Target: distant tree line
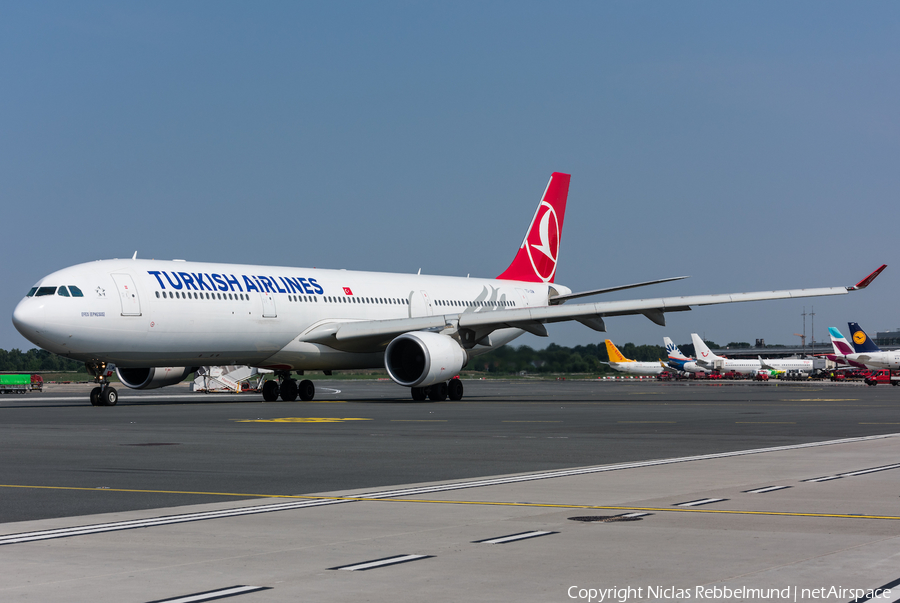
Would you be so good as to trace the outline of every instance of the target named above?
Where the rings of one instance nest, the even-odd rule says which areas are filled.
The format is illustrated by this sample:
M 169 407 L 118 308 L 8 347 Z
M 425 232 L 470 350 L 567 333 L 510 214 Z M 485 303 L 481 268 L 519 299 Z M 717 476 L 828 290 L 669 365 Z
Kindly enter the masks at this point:
M 572 348 L 551 344 L 542 350 L 536 350 L 526 345 L 517 347 L 505 346 L 486 354 L 474 358 L 468 365 L 467 369 L 497 374 L 538 373 L 601 373 L 614 372 L 604 362 L 609 362 L 605 344 L 591 344 Z M 655 361 L 666 358 L 666 351 L 662 346 L 626 344 L 617 346 L 627 358 L 639 361 Z
M 9 372 L 15 371 L 20 372 L 65 372 L 74 371 L 85 373 L 84 363 L 63 357 L 41 349 L 33 348 L 24 353 L 18 349 L 7 350 L 0 349 L 0 371 Z

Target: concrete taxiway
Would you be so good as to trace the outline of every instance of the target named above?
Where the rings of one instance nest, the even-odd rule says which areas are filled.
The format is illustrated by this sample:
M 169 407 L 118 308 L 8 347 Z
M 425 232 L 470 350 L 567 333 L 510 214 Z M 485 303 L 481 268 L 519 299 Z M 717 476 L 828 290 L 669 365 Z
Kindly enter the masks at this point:
M 467 382 L 467 396 L 462 403 L 410 404 L 392 384 L 337 382 L 318 386 L 340 390 L 313 403 L 271 404 L 177 393 L 173 397 L 125 396 L 116 408 L 91 408 L 73 394 L 49 391 L 39 397 L 0 398 L 3 453 L 0 538 L 2 600 L 117 601 L 207 600 L 230 593 L 237 601 L 358 600 L 383 601 L 552 601 L 599 600 L 603 589 L 617 587 L 628 600 L 698 600 L 697 587 L 712 589 L 709 598 L 742 588 L 742 600 L 770 600 L 773 588 L 798 600 L 824 600 L 813 589 L 840 588 L 830 600 L 850 601 L 850 589 L 877 589 L 900 579 L 900 479 L 900 393 L 897 389 L 823 385 L 725 385 Z

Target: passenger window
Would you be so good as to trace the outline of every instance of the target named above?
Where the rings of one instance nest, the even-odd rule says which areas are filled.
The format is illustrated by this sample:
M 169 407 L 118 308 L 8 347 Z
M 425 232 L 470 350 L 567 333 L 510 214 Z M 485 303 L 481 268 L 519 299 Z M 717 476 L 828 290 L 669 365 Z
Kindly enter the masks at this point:
M 56 291 L 56 287 L 39 287 L 35 295 L 37 297 L 50 295 L 54 295 Z
M 160 294 L 159 291 L 156 291 L 155 294 L 157 298 L 160 298 Z
M 62 286 L 58 288 L 57 294 L 64 297 L 69 297 L 69 293 L 67 288 L 64 286 Z

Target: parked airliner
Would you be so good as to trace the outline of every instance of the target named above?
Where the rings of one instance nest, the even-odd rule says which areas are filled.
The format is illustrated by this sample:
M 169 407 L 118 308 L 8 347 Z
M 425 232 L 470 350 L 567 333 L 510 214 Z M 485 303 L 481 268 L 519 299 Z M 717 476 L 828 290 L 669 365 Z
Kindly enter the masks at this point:
M 849 322 L 848 324 L 855 353 L 847 356 L 847 359 L 860 363 L 869 368 L 894 369 L 900 368 L 900 351 L 885 351 L 881 350 L 860 326 L 855 322 Z
M 605 343 L 609 359 L 608 365 L 616 371 L 639 375 L 659 375 L 665 370 L 665 366 L 659 361 L 650 362 L 638 361 L 626 358 L 614 344 L 611 340 L 606 339 Z
M 833 347 L 834 353 L 824 355 L 827 359 L 831 360 L 837 364 L 849 365 L 858 368 L 867 368 L 866 365 L 853 359 L 856 357 L 856 353 L 850 343 L 836 327 L 829 327 L 828 329 Z
M 711 370 L 700 366 L 694 359 L 687 356 L 675 345 L 669 337 L 663 337 L 665 349 L 666 347 L 668 358 L 667 365 L 676 370 L 687 373 L 704 373 L 711 372 Z
M 813 360 L 791 358 L 781 359 L 764 359 L 760 357 L 756 359 L 731 359 L 716 355 L 709 348 L 698 334 L 692 332 L 691 336 L 697 360 L 702 366 L 723 371 L 734 371 L 744 374 L 753 374 L 763 371 L 773 371 L 777 372 L 794 371 L 809 373 L 813 371 Z
M 102 260 L 69 267 L 41 278 L 14 309 L 13 324 L 26 339 L 49 351 L 84 362 L 98 384 L 91 393 L 91 403 L 111 407 L 119 397 L 107 378 L 113 367 L 122 383 L 129 388 L 150 389 L 178 383 L 198 365 L 246 365 L 274 370 L 278 380 L 266 381 L 262 392 L 264 400 L 313 400 L 314 383 L 292 379 L 292 373 L 383 367 L 394 382 L 410 388 L 413 399 L 462 399 L 464 386 L 455 377 L 473 356 L 491 351 L 526 332 L 546 337 L 546 323 L 573 320 L 604 333 L 606 317 L 641 313 L 657 324 L 665 325 L 665 312 L 690 310 L 692 306 L 770 299 L 839 295 L 867 287 L 881 268 L 854 286 L 568 304 L 564 303 L 578 298 L 673 280 L 678 277 L 576 293 L 555 282 L 570 175 L 553 173 L 512 263 L 498 278 L 489 279 L 192 262 L 128 259 Z

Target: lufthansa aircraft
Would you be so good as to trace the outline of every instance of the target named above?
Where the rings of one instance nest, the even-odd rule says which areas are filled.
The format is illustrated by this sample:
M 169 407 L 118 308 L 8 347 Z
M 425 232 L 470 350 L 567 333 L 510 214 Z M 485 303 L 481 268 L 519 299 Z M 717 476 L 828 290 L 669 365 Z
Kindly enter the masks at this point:
M 527 332 L 546 337 L 546 323 L 574 320 L 603 333 L 606 317 L 641 313 L 662 326 L 665 312 L 690 310 L 695 305 L 845 294 L 868 285 L 879 270 L 855 286 L 587 303 L 563 304 L 577 298 L 672 280 L 667 279 L 577 293 L 554 282 L 570 176 L 554 172 L 512 264 L 497 278 L 487 279 L 156 260 L 100 260 L 63 269 L 40 279 L 15 309 L 12 323 L 25 338 L 48 351 L 84 362 L 98 384 L 90 394 L 93 405 L 115 405 L 118 395 L 107 379 L 114 369 L 124 386 L 145 390 L 178 383 L 197 366 L 238 364 L 273 369 L 278 379 L 265 382 L 263 399 L 312 400 L 315 392 L 312 381 L 292 379 L 292 373 L 383 367 L 397 384 L 410 387 L 413 399 L 462 399 L 463 386 L 455 377 L 472 357 L 492 350 Z

